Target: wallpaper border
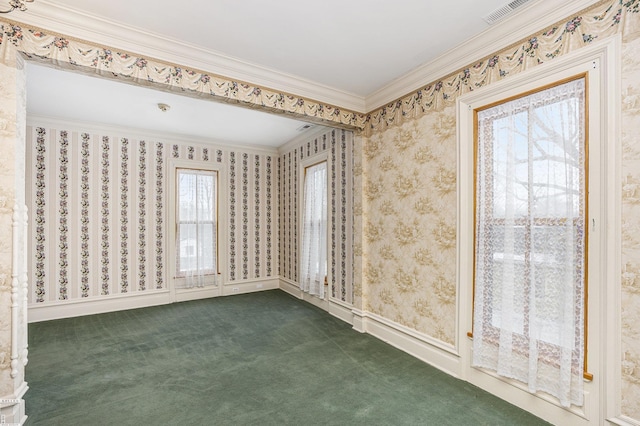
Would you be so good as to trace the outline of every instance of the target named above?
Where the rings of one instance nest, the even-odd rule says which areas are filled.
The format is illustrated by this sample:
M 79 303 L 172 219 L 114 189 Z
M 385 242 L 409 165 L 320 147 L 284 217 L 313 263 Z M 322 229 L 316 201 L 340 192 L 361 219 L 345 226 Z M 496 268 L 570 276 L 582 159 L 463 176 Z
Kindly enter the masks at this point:
M 303 120 L 350 129 L 363 129 L 367 115 L 299 96 L 274 90 L 254 84 L 248 83 L 136 54 L 126 52 L 120 49 L 100 46 L 68 36 L 62 35 L 22 23 L 0 18 L 0 56 L 8 57 L 12 48 L 22 53 L 27 59 L 50 64 L 56 67 L 91 74 L 98 74 L 105 78 L 129 80 L 143 86 L 152 87 L 167 91 L 175 91 L 185 95 L 200 98 L 204 95 L 215 100 L 234 103 L 250 108 L 294 115 Z

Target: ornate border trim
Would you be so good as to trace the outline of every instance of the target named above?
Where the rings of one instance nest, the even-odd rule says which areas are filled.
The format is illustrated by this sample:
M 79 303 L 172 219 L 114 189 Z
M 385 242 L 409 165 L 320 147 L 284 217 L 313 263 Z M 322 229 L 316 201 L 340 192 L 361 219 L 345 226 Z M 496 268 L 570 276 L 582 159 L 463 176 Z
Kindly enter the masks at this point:
M 640 0 L 611 0 L 606 2 L 600 2 L 590 8 L 576 14 L 567 20 L 559 22 L 488 57 L 484 58 L 402 97 L 367 114 L 364 132 L 367 135 L 424 115 L 429 111 L 441 110 L 446 107 L 455 105 L 455 101 L 459 96 L 526 70 L 553 59 L 561 55 L 617 33 L 621 30 L 620 23 L 624 20 L 623 13 L 640 13 Z
M 161 87 L 165 90 L 178 91 L 184 94 L 199 97 L 206 95 L 221 101 L 237 103 L 251 108 L 296 115 L 303 120 L 353 129 L 363 129 L 366 118 L 364 114 L 302 97 L 239 81 L 198 70 L 192 69 L 102 46 L 97 46 L 89 42 L 55 34 L 50 34 L 45 30 L 24 24 L 10 21 L 0 20 L 0 28 L 2 32 L 0 40 L 0 55 L 5 56 L 7 49 L 14 48 L 21 52 L 30 59 L 91 74 L 99 74 L 104 77 L 134 81 L 140 85 Z

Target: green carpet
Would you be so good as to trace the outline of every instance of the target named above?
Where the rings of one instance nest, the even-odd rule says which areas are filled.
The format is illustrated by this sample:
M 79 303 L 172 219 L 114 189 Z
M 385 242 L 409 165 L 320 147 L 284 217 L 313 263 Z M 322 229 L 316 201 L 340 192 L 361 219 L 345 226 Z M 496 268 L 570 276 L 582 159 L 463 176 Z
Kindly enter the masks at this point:
M 264 292 L 173 304 L 162 306 L 30 324 L 27 378 L 30 388 L 26 395 L 28 425 L 539 425 L 544 421 L 469 384 L 451 377 L 369 335 L 357 333 L 347 324 L 312 306 L 277 290 Z

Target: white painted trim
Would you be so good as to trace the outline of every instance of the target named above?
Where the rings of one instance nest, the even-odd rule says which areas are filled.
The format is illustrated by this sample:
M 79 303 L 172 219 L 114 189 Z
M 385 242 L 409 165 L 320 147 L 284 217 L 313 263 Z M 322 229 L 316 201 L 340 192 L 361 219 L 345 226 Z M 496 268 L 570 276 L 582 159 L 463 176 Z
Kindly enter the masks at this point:
M 461 369 L 461 365 L 460 358 L 452 346 L 426 335 L 420 333 L 382 317 L 368 312 L 361 315 L 356 314 L 357 310 L 353 310 L 354 316 L 354 328 L 359 331 L 357 327 L 360 318 L 362 318 L 363 328 L 365 332 L 451 375 L 455 377 L 460 377 Z
M 262 279 L 248 280 L 240 282 L 232 282 L 220 287 L 221 296 L 227 296 L 261 291 L 277 289 L 279 288 L 279 278 L 273 278 L 271 279 Z
M 158 291 L 152 290 L 112 295 L 98 298 L 89 298 L 59 302 L 52 302 L 44 304 L 39 304 L 33 303 L 28 306 L 29 316 L 29 322 L 36 322 L 89 315 L 132 309 L 147 307 L 171 303 L 172 301 L 171 295 L 168 289 Z
M 279 278 L 274 278 L 249 280 L 244 282 L 230 283 L 224 286 L 213 286 L 189 289 L 178 289 L 174 292 L 168 289 L 126 293 L 104 296 L 97 298 L 88 298 L 39 304 L 33 303 L 29 305 L 29 322 L 36 322 L 75 317 L 132 309 L 142 308 L 185 301 L 233 295 L 277 289 L 279 288 Z
M 245 279 L 233 281 L 228 281 L 224 282 L 223 286 L 231 286 L 240 284 L 257 283 L 262 283 L 274 281 L 276 282 L 276 287 L 274 288 L 278 288 L 277 283 L 278 285 L 277 281 L 280 279 L 277 275 L 273 277 L 255 278 Z
M 533 394 L 528 391 L 528 387 L 523 383 L 500 376 L 490 371 L 478 369 L 472 369 L 468 376 L 470 382 L 502 399 L 523 409 L 553 424 L 564 425 L 581 425 L 600 424 L 596 421 L 598 401 L 597 395 L 585 390 L 584 395 L 584 407 L 579 407 L 572 406 L 568 408 L 561 407 L 557 399 L 549 395 L 542 393 Z M 502 383 L 504 386 L 495 386 L 496 381 Z
M 0 404 L 0 417 L 3 421 L 0 424 L 9 426 L 12 425 L 22 425 L 26 423 L 28 417 L 25 413 L 25 403 L 24 396 L 29 388 L 26 382 L 23 381 L 12 393 L 0 396 L 1 400 L 6 401 Z
M 209 139 L 186 136 L 164 132 L 157 132 L 120 126 L 113 126 L 99 123 L 75 121 L 60 119 L 53 117 L 33 115 L 27 116 L 27 126 L 36 126 L 60 129 L 61 127 L 68 131 L 89 132 L 120 135 L 124 134 L 130 138 L 151 139 L 155 142 L 160 142 L 168 144 L 190 144 L 202 146 L 209 148 L 213 146 L 217 148 L 226 149 L 239 152 L 263 153 L 274 156 L 278 154 L 278 148 L 261 145 L 246 145 L 236 144 L 215 139 Z
M 279 288 L 286 293 L 326 311 L 331 315 L 353 325 L 354 321 L 354 314 L 352 308 L 352 306 L 344 302 L 331 298 L 324 300 L 301 291 L 298 286 L 294 281 L 284 278 L 280 278 L 280 283 Z
M 301 299 L 306 302 L 323 310 L 327 312 L 329 312 L 329 304 L 328 300 L 324 299 L 322 299 L 314 295 L 310 295 L 309 293 L 303 292 L 301 290 Z
M 10 375 L 12 379 L 16 379 L 19 372 L 23 370 L 18 368 L 19 363 L 20 348 L 19 339 L 20 325 L 18 319 L 21 315 L 20 308 L 20 303 L 22 299 L 20 296 L 20 291 L 22 287 L 19 280 L 20 274 L 20 268 L 23 264 L 20 254 L 25 255 L 27 251 L 23 245 L 21 229 L 22 231 L 24 219 L 22 215 L 23 211 L 22 206 L 15 204 L 13 208 L 12 221 L 12 256 L 11 261 L 12 265 L 11 280 L 11 324 Z
M 600 389 L 603 394 L 601 398 L 604 418 L 615 417 L 626 419 L 622 414 L 622 326 L 621 321 L 622 269 L 622 155 L 621 148 L 622 134 L 621 87 L 622 83 L 621 50 L 622 41 L 620 34 L 607 44 L 605 60 L 602 66 L 603 80 L 607 82 L 606 87 L 608 91 L 601 100 L 607 124 L 601 136 L 607 141 L 603 162 L 608 170 L 606 192 L 606 202 L 602 207 L 606 221 L 600 225 L 605 227 L 605 239 L 602 243 L 607 266 L 601 279 L 607 282 L 600 295 L 601 299 L 602 325 L 605 331 L 601 346 L 601 369 L 603 380 Z M 640 421 L 635 420 L 635 425 L 640 426 Z
M 14 20 L 40 28 L 62 34 L 72 35 L 77 38 L 99 45 L 126 51 L 182 66 L 215 74 L 237 81 L 247 82 L 285 93 L 290 93 L 313 100 L 363 113 L 365 108 L 364 97 L 325 85 L 249 62 L 211 50 L 129 26 L 44 0 L 40 0 L 29 6 L 29 10 L 24 13 L 11 15 Z
M 330 305 L 327 299 L 321 299 L 317 297 L 304 292 L 299 288 L 299 284 L 294 281 L 284 278 L 280 278 L 280 283 L 279 288 L 289 294 L 297 298 L 313 305 L 319 308 L 328 312 L 330 311 Z M 325 297 L 327 292 L 325 290 Z
M 515 40 L 520 40 L 537 33 L 546 27 L 554 24 L 595 3 L 599 0 L 576 0 L 561 2 L 553 0 L 534 1 L 520 9 L 508 18 L 423 65 L 418 67 L 367 96 L 365 100 L 365 111 L 370 112 L 378 108 L 421 88 L 481 59 L 504 49 Z
M 279 277 L 279 288 L 283 291 L 299 299 L 302 299 L 302 292 L 299 288 L 297 284 L 293 281 L 283 277 Z
M 611 424 L 619 426 L 640 426 L 640 421 L 637 420 L 626 416 L 619 416 L 621 417 L 609 418 L 605 420 Z
M 173 301 L 178 302 L 182 302 L 187 301 L 196 300 L 220 296 L 222 294 L 220 286 L 209 285 L 211 286 L 191 288 L 184 288 L 176 289 L 174 294 Z
M 365 316 L 364 312 L 356 308 L 352 308 L 353 320 L 353 329 L 361 333 L 365 333 L 366 332 L 365 327 L 365 321 L 364 316 Z
M 353 325 L 353 313 L 350 306 L 346 304 L 342 303 L 338 303 L 337 301 L 330 298 L 329 300 L 328 313 L 337 318 L 349 324 Z
M 224 163 L 211 162 L 176 158 L 168 159 L 167 175 L 168 187 L 167 220 L 166 225 L 167 245 L 166 249 L 167 255 L 167 283 L 173 294 L 177 296 L 178 289 L 176 285 L 177 280 L 185 280 L 176 276 L 176 266 L 177 249 L 176 236 L 177 229 L 176 214 L 177 198 L 176 200 L 177 184 L 177 169 L 195 169 L 217 172 L 216 186 L 217 196 L 217 233 L 216 237 L 217 247 L 217 267 L 220 272 L 215 279 L 219 283 L 225 281 L 228 261 L 227 239 L 221 236 L 228 226 L 227 213 L 227 204 L 229 197 L 227 179 L 227 171 Z

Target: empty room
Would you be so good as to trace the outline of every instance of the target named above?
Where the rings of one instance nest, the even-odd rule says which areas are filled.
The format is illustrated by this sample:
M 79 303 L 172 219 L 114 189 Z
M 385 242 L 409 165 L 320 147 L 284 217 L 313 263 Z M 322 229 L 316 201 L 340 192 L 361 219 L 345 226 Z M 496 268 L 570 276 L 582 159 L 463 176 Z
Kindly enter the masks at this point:
M 76 424 L 473 424 L 640 425 L 640 0 L 497 0 L 365 2 L 154 1 L 0 0 L 0 393 L 0 423 L 33 425 Z

